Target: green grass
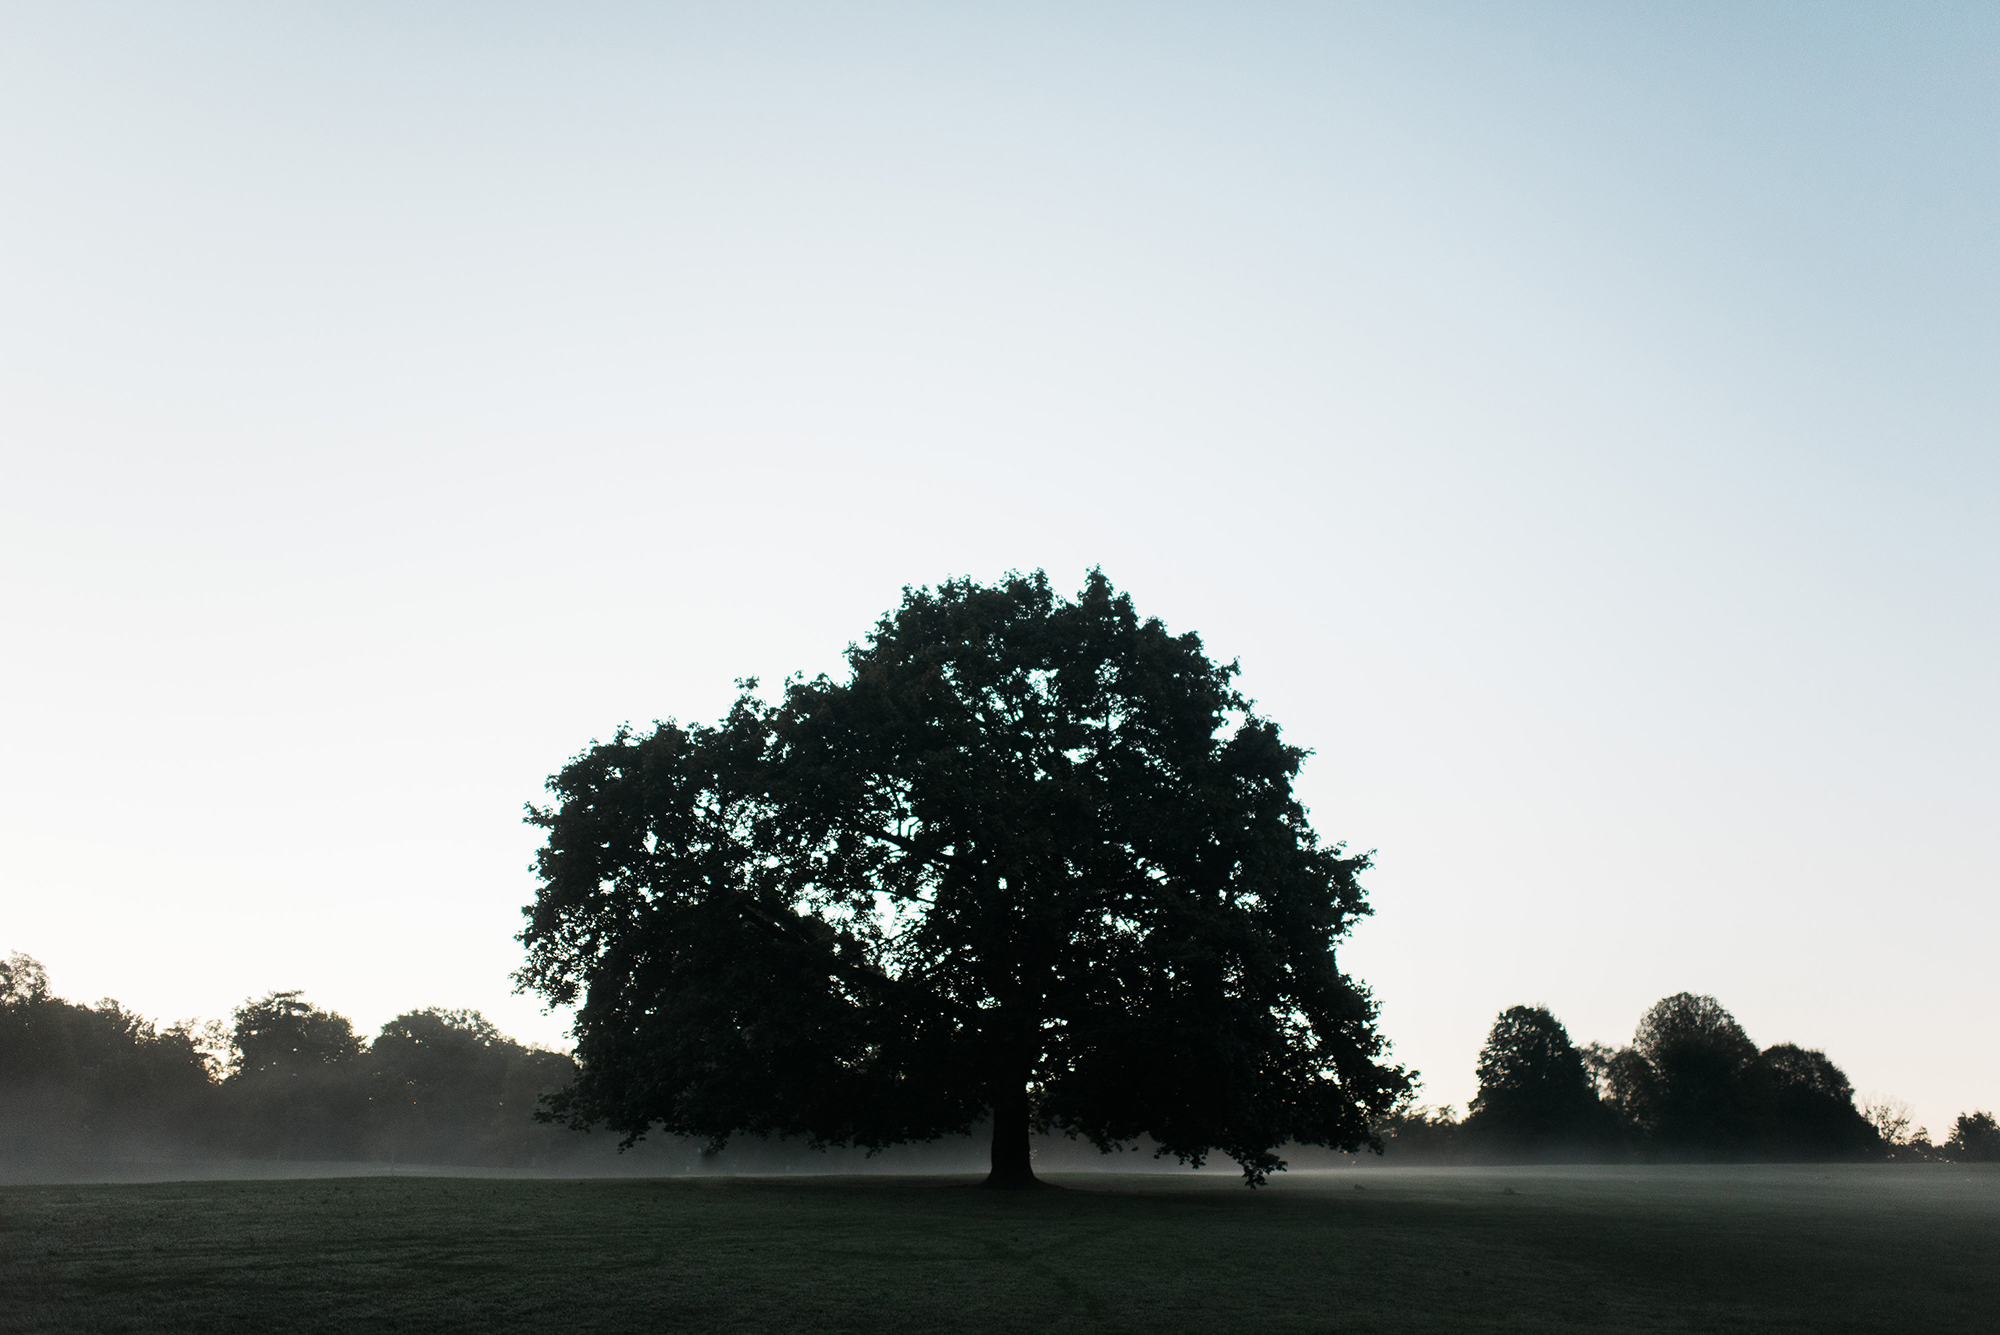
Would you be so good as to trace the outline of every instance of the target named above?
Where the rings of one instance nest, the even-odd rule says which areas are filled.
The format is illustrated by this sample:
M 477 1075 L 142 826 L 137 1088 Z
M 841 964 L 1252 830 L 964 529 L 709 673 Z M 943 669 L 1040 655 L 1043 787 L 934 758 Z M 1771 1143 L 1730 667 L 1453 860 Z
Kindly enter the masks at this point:
M 397 1177 L 0 1188 L 0 1330 L 13 1331 L 772 1331 L 1568 1331 L 1965 1331 L 2000 1329 L 2000 1167 L 1880 1166 L 1850 1167 L 1390 1170 L 1288 1175 L 1257 1194 L 1219 1176 L 1061 1175 L 1064 1192 L 989 1194 L 948 1178 L 645 1179 L 556 1181 Z

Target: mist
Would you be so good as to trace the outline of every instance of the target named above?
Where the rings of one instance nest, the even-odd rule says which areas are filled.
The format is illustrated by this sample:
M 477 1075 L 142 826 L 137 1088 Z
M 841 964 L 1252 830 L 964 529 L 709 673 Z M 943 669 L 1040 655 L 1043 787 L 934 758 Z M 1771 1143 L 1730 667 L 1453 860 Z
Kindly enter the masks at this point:
M 472 1010 L 432 1009 L 407 1011 L 364 1040 L 343 1016 L 288 990 L 244 1000 L 227 1022 L 159 1024 L 106 999 L 88 1006 L 58 998 L 33 957 L 16 954 L 0 966 L 0 1182 L 70 1182 L 432 1174 L 550 1177 L 830 1174 L 973 1174 L 985 1169 L 991 1132 L 982 1122 L 964 1134 L 873 1151 L 849 1146 L 814 1147 L 798 1139 L 737 1136 L 719 1148 L 685 1138 L 651 1134 L 626 1147 L 614 1133 L 583 1131 L 535 1117 L 543 1099 L 573 1080 L 577 1067 L 567 1053 L 510 1039 Z M 1188 1171 L 1144 1145 L 1108 1154 L 1059 1134 L 1035 1139 L 1035 1162 L 1050 1171 Z
M 882 1148 L 815 1146 L 796 1138 L 737 1135 L 718 1148 L 698 1140 L 652 1133 L 624 1146 L 619 1135 L 537 1118 L 544 1101 L 576 1078 L 571 1054 L 510 1039 L 473 1010 L 408 1010 L 364 1039 L 344 1016 L 284 989 L 243 1001 L 227 1021 L 156 1023 L 108 999 L 86 1006 L 57 997 L 35 959 L 16 953 L 0 965 L 0 1182 L 100 1182 L 432 1174 L 559 1178 L 841 1174 L 978 1175 L 988 1169 L 992 1131 L 984 1120 L 958 1135 Z M 1966 1112 L 1933 1143 L 1897 1099 L 1872 1098 L 1858 1108 L 1844 1074 L 1821 1052 L 1781 1043 L 1760 1051 L 1715 999 L 1678 993 L 1645 1013 L 1630 1045 L 1572 1044 L 1559 1020 L 1541 1007 L 1514 1007 L 1497 1019 L 1479 1061 L 1480 1093 L 1466 1112 L 1404 1100 L 1372 1128 L 1377 1144 L 1354 1152 L 1287 1144 L 1280 1152 L 1292 1173 L 1382 1167 L 1733 1161 L 1977 1161 L 2000 1157 L 2000 1135 L 1989 1112 Z M 1193 1168 L 1143 1140 L 1106 1152 L 1079 1138 L 1045 1132 L 1030 1142 L 1037 1173 L 1234 1173 L 1226 1157 Z

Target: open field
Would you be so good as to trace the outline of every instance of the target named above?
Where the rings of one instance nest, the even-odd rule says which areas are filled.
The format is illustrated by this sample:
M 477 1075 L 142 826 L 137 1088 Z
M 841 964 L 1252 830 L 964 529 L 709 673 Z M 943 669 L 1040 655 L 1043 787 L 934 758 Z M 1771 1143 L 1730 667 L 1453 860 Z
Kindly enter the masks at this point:
M 739 1331 L 1604 1331 L 1974 1331 L 2000 1326 L 2000 1165 L 1740 1168 L 1384 1169 L 1289 1175 L 1257 1194 L 1218 1176 L 1062 1175 L 1063 1192 L 986 1194 L 957 1179 L 877 1177 L 545 1180 L 399 1177 L 0 1188 L 0 1330 L 13 1331 Z

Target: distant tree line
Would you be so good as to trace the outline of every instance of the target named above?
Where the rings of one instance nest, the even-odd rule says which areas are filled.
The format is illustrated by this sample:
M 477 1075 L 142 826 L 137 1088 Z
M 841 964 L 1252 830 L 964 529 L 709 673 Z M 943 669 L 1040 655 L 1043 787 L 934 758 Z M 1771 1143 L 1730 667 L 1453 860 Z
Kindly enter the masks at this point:
M 237 1006 L 229 1023 L 158 1025 L 107 999 L 89 1007 L 54 997 L 41 964 L 17 953 L 0 965 L 0 1163 L 52 1163 L 195 1156 L 533 1166 L 579 1147 L 582 1138 L 533 1118 L 540 1098 L 572 1081 L 576 1066 L 566 1054 L 524 1046 L 501 1034 L 476 1011 L 429 1009 L 402 1014 L 365 1040 L 346 1018 L 308 1003 L 298 991 L 275 991 Z
M 1887 1099 L 1857 1108 L 1851 1081 L 1822 1051 L 1785 1043 L 1759 1050 L 1733 1016 L 1713 997 L 1682 993 L 1660 1000 L 1642 1016 L 1630 1045 L 1615 1049 L 1596 1043 L 1577 1046 L 1561 1022 L 1543 1006 L 1514 1006 L 1498 1015 L 1478 1058 L 1479 1090 L 1465 1116 L 1405 1102 L 1377 1125 L 1387 1153 L 1396 1159 L 1436 1161 L 1552 1161 L 1646 1159 L 1677 1161 L 1776 1161 L 1903 1160 L 2000 1161 L 2000 1126 L 1989 1111 L 1962 1114 L 1944 1143 L 1933 1146 L 1922 1128 L 1912 1133 L 1906 1106 Z
M 347 1019 L 286 990 L 244 1001 L 225 1023 L 158 1025 L 107 999 L 89 1007 L 55 997 L 39 963 L 17 953 L 0 964 L 0 1166 L 200 1157 L 558 1168 L 588 1154 L 609 1158 L 612 1144 L 535 1118 L 544 1098 L 572 1084 L 577 1066 L 567 1054 L 525 1046 L 501 1034 L 474 1010 L 425 1009 L 400 1015 L 365 1040 Z M 1691 1160 L 1892 1160 L 2000 1161 L 2000 1126 L 1989 1111 L 1963 1113 L 1940 1144 L 1912 1125 L 1907 1106 L 1886 1098 L 1857 1108 L 1847 1076 L 1822 1052 L 1784 1043 L 1760 1050 L 1714 998 L 1679 993 L 1649 1009 L 1628 1046 L 1578 1045 L 1545 1007 L 1514 1006 L 1497 1017 L 1478 1060 L 1479 1091 L 1465 1116 L 1404 1101 L 1375 1125 L 1392 1162 Z M 758 1165 L 776 1169 L 789 1155 Z

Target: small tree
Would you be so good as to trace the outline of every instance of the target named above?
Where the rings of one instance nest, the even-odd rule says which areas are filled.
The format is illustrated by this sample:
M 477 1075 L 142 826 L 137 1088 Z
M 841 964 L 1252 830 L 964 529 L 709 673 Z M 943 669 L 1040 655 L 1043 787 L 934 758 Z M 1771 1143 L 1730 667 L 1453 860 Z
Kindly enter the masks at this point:
M 1368 992 L 1338 969 L 1332 947 L 1367 909 L 1358 878 L 1368 859 L 1320 844 L 1291 788 L 1305 753 L 1284 743 L 1191 634 L 1171 635 L 1095 572 L 1074 602 L 1057 597 L 1040 573 L 986 587 L 964 580 L 913 592 L 850 653 L 847 679 L 792 680 L 775 708 L 746 693 L 717 727 L 663 725 L 590 748 L 549 782 L 556 803 L 529 815 L 546 833 L 520 982 L 556 1003 L 577 1002 L 578 1080 L 554 1107 L 576 1125 L 608 1124 L 633 1139 L 655 1126 L 716 1141 L 747 1131 L 871 1146 L 931 1137 L 992 1119 L 992 1185 L 1031 1186 L 1030 1131 L 1061 1128 L 1106 1148 L 1145 1136 L 1191 1165 L 1221 1149 L 1261 1183 L 1287 1140 L 1353 1150 L 1408 1082 L 1385 1064 Z
M 1906 1146 L 1911 1143 L 1913 1126 L 1912 1107 L 1907 1101 L 1887 1095 L 1869 1095 L 1861 1102 L 1860 1111 L 1885 1145 L 1892 1148 Z

